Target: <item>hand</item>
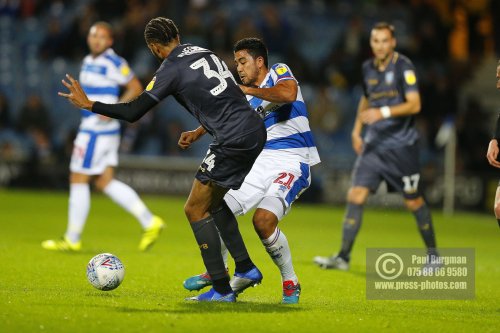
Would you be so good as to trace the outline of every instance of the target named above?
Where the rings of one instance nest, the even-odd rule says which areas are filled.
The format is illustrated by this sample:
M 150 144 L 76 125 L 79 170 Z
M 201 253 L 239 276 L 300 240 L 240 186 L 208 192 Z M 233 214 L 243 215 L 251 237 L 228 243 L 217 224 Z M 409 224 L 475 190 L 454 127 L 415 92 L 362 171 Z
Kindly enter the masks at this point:
M 58 92 L 58 95 L 66 98 L 74 105 L 78 108 L 85 109 L 91 111 L 94 102 L 90 101 L 78 82 L 78 81 L 68 74 L 66 74 L 66 78 L 68 79 L 69 83 L 63 79 L 61 83 L 69 89 L 69 93 Z
M 352 134 L 352 146 L 357 155 L 361 154 L 363 146 L 363 140 L 361 136 L 357 134 Z
M 179 139 L 178 144 L 178 145 L 181 149 L 185 149 L 189 148 L 192 143 L 196 141 L 199 137 L 195 130 L 192 131 L 182 132 Z
M 248 87 L 244 85 L 239 85 L 239 87 L 245 95 L 248 95 Z
M 497 161 L 498 153 L 499 155 L 499 150 L 498 143 L 496 139 L 491 139 L 493 140 L 490 140 L 487 152 L 486 157 L 489 162 L 489 164 L 497 168 L 500 168 L 500 162 Z
M 368 125 L 370 125 L 374 123 L 383 119 L 382 115 L 379 108 L 370 108 L 360 112 L 359 116 L 362 123 Z

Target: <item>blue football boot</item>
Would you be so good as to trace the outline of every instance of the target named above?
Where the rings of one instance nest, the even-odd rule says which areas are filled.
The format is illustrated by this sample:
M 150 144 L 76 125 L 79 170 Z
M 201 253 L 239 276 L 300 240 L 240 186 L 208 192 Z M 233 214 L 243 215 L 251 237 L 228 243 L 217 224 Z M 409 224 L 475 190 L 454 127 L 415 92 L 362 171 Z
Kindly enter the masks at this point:
M 234 293 L 237 295 L 241 293 L 246 289 L 250 287 L 254 287 L 262 282 L 263 276 L 261 272 L 259 271 L 257 267 L 253 267 L 253 268 L 243 273 L 235 273 L 233 277 L 230 281 L 230 285 Z
M 225 294 L 221 294 L 214 290 L 216 289 L 211 288 L 208 292 L 203 293 L 193 297 L 186 298 L 186 300 L 190 301 L 207 302 L 236 302 L 236 296 L 234 292 L 232 292 Z
M 205 273 L 193 276 L 185 280 L 183 283 L 184 288 L 190 291 L 197 291 L 202 289 L 213 284 L 210 276 L 206 271 Z

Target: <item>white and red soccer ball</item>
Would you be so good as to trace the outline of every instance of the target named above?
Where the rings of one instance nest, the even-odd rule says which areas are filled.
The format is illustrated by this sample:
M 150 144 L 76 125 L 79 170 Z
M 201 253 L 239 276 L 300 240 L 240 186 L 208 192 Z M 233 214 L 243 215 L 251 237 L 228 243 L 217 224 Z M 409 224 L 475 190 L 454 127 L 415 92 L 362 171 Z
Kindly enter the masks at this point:
M 87 266 L 87 277 L 89 282 L 97 289 L 105 291 L 112 290 L 118 287 L 123 280 L 125 272 L 123 264 L 115 255 L 108 253 L 103 253 L 95 256 L 90 260 Z

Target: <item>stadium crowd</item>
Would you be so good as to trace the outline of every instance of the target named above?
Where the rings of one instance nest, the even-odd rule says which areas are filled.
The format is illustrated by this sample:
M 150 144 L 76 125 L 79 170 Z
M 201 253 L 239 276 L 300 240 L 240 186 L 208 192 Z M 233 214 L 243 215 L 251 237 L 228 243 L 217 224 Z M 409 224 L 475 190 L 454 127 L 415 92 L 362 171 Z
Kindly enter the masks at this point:
M 476 147 L 484 147 L 491 134 L 494 112 L 481 98 L 462 94 L 462 90 L 486 60 L 500 54 L 500 6 L 498 1 L 478 0 L 434 0 L 315 0 L 311 1 L 291 0 L 274 1 L 190 0 L 149 1 L 141 0 L 7 0 L 0 3 L 0 159 L 22 158 L 34 163 L 55 163 L 68 160 L 79 118 L 68 103 L 57 96 L 64 73 L 77 74 L 82 58 L 87 54 L 86 35 L 92 23 L 99 20 L 109 21 L 115 28 L 114 49 L 126 59 L 144 84 L 150 81 L 157 64 L 144 43 L 143 30 L 149 19 L 160 15 L 170 17 L 180 24 L 182 42 L 189 42 L 212 49 L 233 69 L 232 47 L 234 42 L 244 37 L 261 37 L 269 47 L 271 63 L 278 61 L 288 63 L 299 80 L 310 114 L 310 118 L 324 167 L 348 170 L 356 157 L 350 144 L 350 134 L 361 89 L 361 62 L 370 56 L 369 31 L 374 22 L 384 20 L 394 24 L 398 33 L 398 50 L 410 57 L 417 67 L 423 104 L 418 126 L 422 136 L 422 162 L 427 169 L 440 168 L 442 155 L 433 140 L 442 124 L 450 120 L 456 125 L 460 155 L 457 168 L 465 172 L 486 170 L 485 153 Z M 177 140 L 183 130 L 194 128 L 196 123 L 170 98 L 138 122 L 124 126 L 121 150 L 123 154 L 156 155 L 180 155 Z M 201 144 L 183 155 L 203 156 L 205 145 Z M 493 80 L 493 76 L 481 79 Z

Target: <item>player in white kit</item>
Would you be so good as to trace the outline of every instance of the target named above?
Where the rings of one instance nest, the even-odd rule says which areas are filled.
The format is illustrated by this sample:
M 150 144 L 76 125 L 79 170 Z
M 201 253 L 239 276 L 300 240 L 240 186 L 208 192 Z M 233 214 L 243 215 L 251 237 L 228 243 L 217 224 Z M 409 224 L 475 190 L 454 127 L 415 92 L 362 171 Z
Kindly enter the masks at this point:
M 48 250 L 69 251 L 77 251 L 81 249 L 81 236 L 90 208 L 90 188 L 89 183 L 93 181 L 97 189 L 102 191 L 114 201 L 134 216 L 141 224 L 143 233 L 139 246 L 140 251 L 147 250 L 155 242 L 164 226 L 162 219 L 154 215 L 150 211 L 132 188 L 119 180 L 114 179 L 114 169 L 118 164 L 118 150 L 120 142 L 120 123 L 116 120 L 81 109 L 82 118 L 77 136 L 75 140 L 70 166 L 70 196 L 69 201 L 68 224 L 65 235 L 60 240 L 49 240 L 42 242 L 42 247 Z M 130 100 L 138 96 L 143 90 L 142 85 L 128 66 L 126 60 L 117 55 L 111 47 L 113 42 L 112 29 L 107 22 L 97 22 L 90 28 L 87 41 L 91 53 L 84 58 L 80 74 L 80 82 L 85 92 L 94 100 L 109 103 L 114 103 Z M 120 88 L 124 89 L 120 97 Z
M 278 223 L 290 210 L 292 204 L 311 183 L 310 167 L 320 162 L 319 157 L 309 125 L 306 107 L 298 83 L 287 65 L 279 63 L 268 68 L 267 48 L 258 38 L 247 38 L 236 42 L 234 49 L 234 55 L 237 71 L 243 84 L 241 88 L 251 105 L 262 117 L 267 130 L 267 142 L 239 190 L 231 190 L 225 195 L 224 200 L 234 215 L 242 215 L 255 208 L 253 219 L 254 227 L 268 253 L 281 272 L 283 287 L 282 303 L 298 303 L 301 290 L 298 278 L 293 268 L 289 244 L 284 234 L 278 227 Z M 230 284 L 234 291 L 238 294 L 248 287 L 260 283 L 263 275 L 257 270 L 244 276 L 234 275 Z M 184 287 L 189 290 L 199 290 L 211 284 L 210 276 L 205 273 L 190 278 L 184 281 Z M 179 141 L 181 147 L 186 148 L 206 131 L 201 127 L 196 130 L 183 133 Z M 227 250 L 224 257 L 227 263 Z

